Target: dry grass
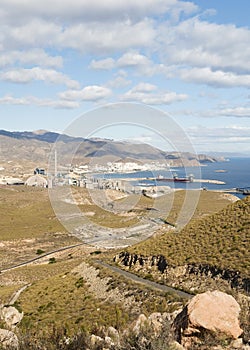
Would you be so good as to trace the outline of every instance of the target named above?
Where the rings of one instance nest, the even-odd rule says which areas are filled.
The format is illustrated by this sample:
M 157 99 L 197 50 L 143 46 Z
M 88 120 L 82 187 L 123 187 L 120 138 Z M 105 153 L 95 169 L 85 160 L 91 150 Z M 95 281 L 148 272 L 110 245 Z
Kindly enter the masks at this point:
M 68 260 L 57 260 L 52 264 L 32 265 L 16 269 L 12 271 L 6 272 L 1 275 L 0 283 L 3 287 L 0 288 L 0 303 L 7 304 L 12 295 L 24 285 L 30 284 L 32 285 L 23 291 L 17 302 L 18 308 L 24 311 L 25 316 L 21 325 L 21 330 L 24 332 L 30 331 L 38 333 L 48 330 L 53 326 L 58 329 L 66 328 L 68 333 L 74 334 L 80 329 L 91 331 L 98 329 L 103 326 L 107 327 L 111 326 L 122 329 L 130 322 L 136 319 L 140 313 L 144 313 L 148 315 L 153 312 L 171 312 L 182 305 L 182 301 L 176 299 L 174 295 L 156 292 L 141 285 L 128 280 L 118 274 L 111 272 L 106 268 L 98 266 L 100 279 L 105 280 L 109 279 L 107 287 L 107 292 L 104 300 L 102 295 L 96 296 L 89 290 L 88 285 L 80 275 L 71 272 L 73 269 L 84 261 L 82 257 L 68 257 Z M 113 293 L 117 294 L 117 289 L 120 297 L 117 301 L 112 297 Z M 127 302 L 127 297 L 132 297 L 133 301 L 125 306 L 125 299 Z
M 250 256 L 249 252 L 250 240 L 250 196 L 245 199 L 229 205 L 217 213 L 199 220 L 194 220 L 180 232 L 173 231 L 157 237 L 151 238 L 128 249 L 131 252 L 146 255 L 146 256 L 162 254 L 166 257 L 168 262 L 173 265 L 182 265 L 188 263 L 206 263 L 215 266 L 237 270 L 249 276 L 250 266 Z
M 105 196 L 105 191 L 96 190 L 90 192 L 86 189 L 82 188 L 72 188 L 73 194 L 76 201 L 79 205 L 80 210 L 84 213 L 93 213 L 89 219 L 91 221 L 95 224 L 98 224 L 105 227 L 114 228 L 120 228 L 129 227 L 134 225 L 138 223 L 138 220 L 136 216 L 132 217 L 128 217 L 125 213 L 121 213 L 117 214 L 111 210 L 105 209 L 102 204 L 98 205 L 94 201 L 96 193 L 99 197 Z M 117 200 L 118 204 L 121 200 Z
M 1 213 L 0 230 L 0 269 L 12 266 L 37 257 L 37 251 L 42 250 L 46 252 L 62 247 L 78 243 L 78 240 L 74 237 L 69 235 L 57 219 L 51 206 L 49 200 L 47 189 L 29 188 L 24 186 L 16 187 L 10 187 L 0 188 L 0 209 Z
M 0 188 L 0 204 L 1 220 L 0 224 L 1 240 L 8 240 L 41 237 L 47 232 L 53 233 L 56 232 L 65 232 L 65 230 L 57 219 L 50 204 L 48 196 L 48 192 L 46 189 L 32 188 L 28 188 L 24 186 Z
M 166 215 L 163 219 L 175 225 L 177 219 L 185 200 L 187 195 L 187 191 L 183 190 L 174 192 L 174 194 L 167 194 L 155 200 L 146 197 L 142 196 L 139 201 L 134 210 L 135 212 L 142 213 L 146 214 L 146 210 L 153 207 L 155 201 L 159 203 L 155 206 L 158 206 L 161 208 L 165 208 Z M 197 206 L 192 219 L 200 218 L 215 213 L 224 208 L 230 203 L 228 199 L 220 193 L 209 191 L 200 191 L 199 195 L 200 194 Z

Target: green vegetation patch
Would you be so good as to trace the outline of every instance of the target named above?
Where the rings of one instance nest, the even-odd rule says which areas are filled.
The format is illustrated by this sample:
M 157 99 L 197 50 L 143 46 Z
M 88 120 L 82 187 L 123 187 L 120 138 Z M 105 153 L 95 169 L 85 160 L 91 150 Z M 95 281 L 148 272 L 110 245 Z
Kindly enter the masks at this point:
M 130 316 L 123 310 L 122 305 L 113 305 L 106 301 L 95 299 L 88 289 L 85 282 L 79 276 L 68 273 L 55 276 L 38 281 L 28 288 L 22 294 L 19 301 L 25 316 L 20 326 L 24 330 L 37 328 L 37 331 L 51 328 L 52 326 L 60 328 L 64 327 L 68 328 L 69 333 L 81 329 L 89 330 L 90 331 L 96 327 L 107 326 L 112 325 L 118 327 L 125 326 Z

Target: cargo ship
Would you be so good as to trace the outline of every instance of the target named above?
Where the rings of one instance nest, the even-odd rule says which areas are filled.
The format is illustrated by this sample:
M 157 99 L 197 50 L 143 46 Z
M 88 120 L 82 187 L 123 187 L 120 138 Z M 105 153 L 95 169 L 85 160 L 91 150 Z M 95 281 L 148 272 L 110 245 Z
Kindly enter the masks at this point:
M 177 174 L 176 174 L 172 177 L 174 178 L 165 178 L 164 176 L 160 175 L 156 178 L 155 179 L 156 181 L 173 182 L 182 182 L 186 183 L 193 182 L 194 178 L 194 176 L 192 174 L 187 177 L 185 177 L 179 178 Z

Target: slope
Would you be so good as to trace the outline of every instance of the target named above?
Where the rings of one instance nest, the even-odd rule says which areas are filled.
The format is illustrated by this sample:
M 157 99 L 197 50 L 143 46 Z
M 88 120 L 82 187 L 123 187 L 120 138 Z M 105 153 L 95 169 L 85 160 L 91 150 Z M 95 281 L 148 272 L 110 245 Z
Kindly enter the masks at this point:
M 217 213 L 199 220 L 193 221 L 180 232 L 173 231 L 157 237 L 151 238 L 127 250 L 131 253 L 141 254 L 145 256 L 160 255 L 164 255 L 169 264 L 177 266 L 187 264 L 208 264 L 212 266 L 240 271 L 245 276 L 249 276 L 250 272 L 250 254 L 249 250 L 250 244 L 250 196 L 229 205 Z

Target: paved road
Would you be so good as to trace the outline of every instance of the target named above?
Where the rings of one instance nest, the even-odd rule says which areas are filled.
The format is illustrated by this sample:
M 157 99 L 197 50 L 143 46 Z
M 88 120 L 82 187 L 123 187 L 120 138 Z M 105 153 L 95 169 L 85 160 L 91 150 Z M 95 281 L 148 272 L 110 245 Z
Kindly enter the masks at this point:
M 140 283 L 153 289 L 156 290 L 163 292 L 170 292 L 176 294 L 181 297 L 184 298 L 189 299 L 193 297 L 194 296 L 190 294 L 176 289 L 171 287 L 154 282 L 140 277 L 134 274 L 114 266 L 108 264 L 100 260 L 96 260 L 96 263 L 113 271 L 125 277 L 138 283 Z
M 26 266 L 45 257 L 48 256 L 55 254 L 55 253 L 71 249 L 79 246 L 86 245 L 85 243 L 81 243 L 79 244 L 73 245 L 61 248 L 55 250 L 41 255 L 37 257 L 22 263 L 20 263 L 11 267 L 2 269 L 1 268 L 0 273 L 3 272 L 10 271 L 16 268 L 23 267 L 21 266 Z
M 193 297 L 194 296 L 190 294 L 176 289 L 171 287 L 154 282 L 148 280 L 140 277 L 130 272 L 126 271 L 114 266 L 108 264 L 100 260 L 96 260 L 96 263 L 127 278 L 136 282 L 144 285 L 155 290 L 157 290 L 163 292 L 170 292 L 176 294 L 181 297 L 184 298 L 189 299 Z M 78 244 L 65 247 L 52 251 L 30 260 L 16 265 L 8 268 L 2 269 L 0 272 L 3 272 L 10 271 L 17 268 L 24 266 L 26 266 L 47 256 L 49 256 L 55 254 L 55 253 L 67 250 L 80 246 L 85 245 L 85 243 L 82 243 Z

